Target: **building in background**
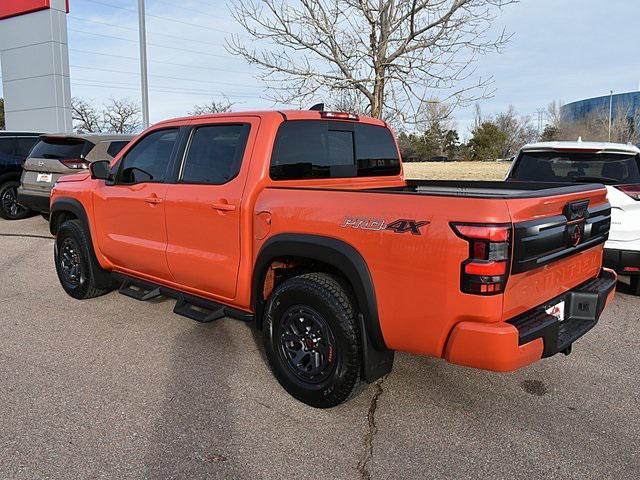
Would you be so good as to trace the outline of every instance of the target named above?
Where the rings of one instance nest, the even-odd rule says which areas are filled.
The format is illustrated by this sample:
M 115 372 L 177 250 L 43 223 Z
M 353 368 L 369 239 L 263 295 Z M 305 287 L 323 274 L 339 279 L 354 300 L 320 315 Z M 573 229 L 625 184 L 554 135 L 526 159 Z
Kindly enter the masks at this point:
M 72 122 L 67 26 L 68 0 L 0 0 L 0 54 L 6 126 L 7 130 L 46 131 L 44 132 L 71 132 Z
M 592 116 L 597 116 L 609 118 L 610 114 L 614 119 L 624 115 L 629 119 L 630 123 L 635 122 L 640 129 L 640 91 L 634 92 L 602 96 L 573 102 L 563 106 L 561 110 L 562 120 L 566 122 L 581 122 L 589 120 Z

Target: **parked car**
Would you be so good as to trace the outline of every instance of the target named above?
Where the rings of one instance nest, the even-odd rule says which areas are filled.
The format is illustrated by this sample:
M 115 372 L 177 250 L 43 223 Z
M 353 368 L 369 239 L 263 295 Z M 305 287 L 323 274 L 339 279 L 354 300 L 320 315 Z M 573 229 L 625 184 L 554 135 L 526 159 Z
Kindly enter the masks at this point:
M 205 323 L 227 316 L 255 322 L 262 332 L 267 358 L 278 381 L 294 397 L 315 407 L 332 407 L 349 399 L 362 381 L 371 382 L 391 371 L 395 350 L 440 357 L 452 363 L 496 371 L 512 371 L 559 352 L 570 353 L 573 343 L 594 326 L 614 294 L 616 273 L 602 268 L 603 246 L 610 227 L 610 208 L 603 185 L 484 182 L 405 181 L 395 139 L 384 121 L 344 113 L 312 111 L 287 111 L 223 114 L 166 121 L 147 130 L 112 162 L 94 162 L 90 172 L 62 177 L 53 190 L 50 229 L 55 238 L 55 266 L 63 289 L 76 300 L 105 295 L 118 282 L 122 294 L 144 301 L 163 295 L 178 299 L 173 312 Z
M 30 151 L 37 141 L 40 135 L 39 133 L 0 131 L 0 218 L 8 220 L 16 220 L 25 218 L 31 214 L 30 210 L 17 203 L 17 191 L 20 181 L 20 177 L 22 170 L 22 166 Z
M 63 175 L 87 169 L 90 163 L 97 160 L 111 160 L 129 143 L 133 136 L 128 135 L 79 134 L 42 135 L 25 162 L 17 194 L 19 204 L 48 217 L 50 193 L 57 180 Z
M 608 143 L 580 142 L 550 142 L 527 145 L 522 148 L 507 177 L 511 181 L 531 181 L 577 183 L 599 182 L 607 185 L 608 198 L 612 206 L 612 225 L 609 240 L 605 246 L 605 265 L 621 274 L 631 275 L 631 290 L 633 294 L 640 295 L 640 149 L 632 145 Z

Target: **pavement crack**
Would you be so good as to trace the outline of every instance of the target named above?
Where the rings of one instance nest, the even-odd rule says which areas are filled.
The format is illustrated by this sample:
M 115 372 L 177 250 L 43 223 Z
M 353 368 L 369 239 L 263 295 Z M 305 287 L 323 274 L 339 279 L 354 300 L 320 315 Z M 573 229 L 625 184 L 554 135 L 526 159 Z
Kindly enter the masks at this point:
M 362 456 L 358 463 L 357 468 L 361 478 L 364 480 L 371 480 L 371 474 L 369 470 L 369 464 L 373 457 L 373 440 L 378 431 L 375 417 L 378 406 L 379 399 L 384 391 L 383 384 L 387 377 L 386 375 L 375 382 L 375 391 L 370 403 L 367 416 L 368 422 L 368 428 L 364 438 L 364 451 Z

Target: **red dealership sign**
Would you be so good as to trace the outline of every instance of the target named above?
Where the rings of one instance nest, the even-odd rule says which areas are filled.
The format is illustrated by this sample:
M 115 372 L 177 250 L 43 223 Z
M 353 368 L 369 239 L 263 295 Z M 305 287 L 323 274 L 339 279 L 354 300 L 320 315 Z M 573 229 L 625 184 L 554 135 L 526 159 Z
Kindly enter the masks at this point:
M 51 0 L 0 0 L 0 20 L 42 10 L 49 9 L 50 7 Z M 69 10 L 69 0 L 66 1 L 67 13 Z

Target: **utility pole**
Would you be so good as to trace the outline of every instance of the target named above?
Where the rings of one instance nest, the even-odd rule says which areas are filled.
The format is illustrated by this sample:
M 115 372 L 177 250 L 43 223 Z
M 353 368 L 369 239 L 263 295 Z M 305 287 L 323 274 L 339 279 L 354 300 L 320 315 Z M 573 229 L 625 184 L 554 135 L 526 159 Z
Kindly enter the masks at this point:
M 145 4 L 145 0 L 138 0 L 139 26 L 140 61 L 141 73 L 142 108 L 143 122 L 143 128 L 149 128 L 149 97 L 148 76 L 147 57 L 146 34 L 146 27 Z
M 611 142 L 612 136 L 612 130 L 613 110 L 613 90 L 611 90 L 610 93 L 610 99 L 609 120 L 609 142 Z

